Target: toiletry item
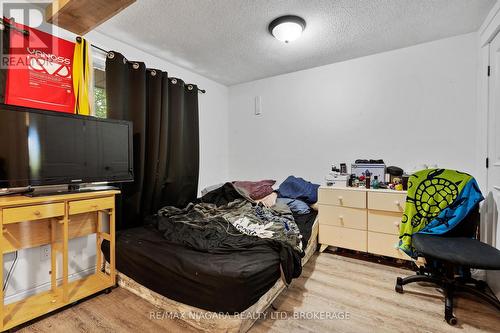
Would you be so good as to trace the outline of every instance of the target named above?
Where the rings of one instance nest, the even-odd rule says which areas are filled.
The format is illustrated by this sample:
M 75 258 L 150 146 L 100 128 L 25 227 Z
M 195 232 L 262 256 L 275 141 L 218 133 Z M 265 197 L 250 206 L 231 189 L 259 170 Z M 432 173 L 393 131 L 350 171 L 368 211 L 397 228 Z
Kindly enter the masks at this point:
M 378 179 L 378 177 L 379 176 L 375 175 L 373 181 L 372 179 L 371 188 L 375 189 L 379 189 L 380 185 L 380 183 Z
M 353 187 L 354 185 L 354 184 L 356 177 L 354 174 L 351 174 L 348 180 L 348 185 L 349 187 Z
M 369 176 L 365 176 L 365 185 L 366 189 L 370 189 L 371 185 L 371 177 Z

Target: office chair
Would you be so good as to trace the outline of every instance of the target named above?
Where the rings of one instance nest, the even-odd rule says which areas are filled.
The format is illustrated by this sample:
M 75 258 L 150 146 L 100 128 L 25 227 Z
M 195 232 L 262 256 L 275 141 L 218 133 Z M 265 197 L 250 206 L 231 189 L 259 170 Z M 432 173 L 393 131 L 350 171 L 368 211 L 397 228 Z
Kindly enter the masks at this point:
M 425 265 L 418 268 L 415 275 L 404 278 L 398 277 L 395 286 L 395 291 L 403 294 L 403 285 L 415 282 L 428 282 L 437 285 L 442 289 L 445 299 L 445 305 L 444 318 L 448 324 L 455 325 L 457 320 L 453 313 L 453 300 L 456 294 L 468 293 L 476 296 L 500 310 L 500 303 L 484 281 L 472 279 L 470 269 L 500 270 L 500 250 L 474 239 L 477 233 L 479 222 L 479 204 L 477 204 L 461 222 L 447 233 L 440 235 L 417 233 L 412 236 L 412 245 L 419 256 L 425 258 Z

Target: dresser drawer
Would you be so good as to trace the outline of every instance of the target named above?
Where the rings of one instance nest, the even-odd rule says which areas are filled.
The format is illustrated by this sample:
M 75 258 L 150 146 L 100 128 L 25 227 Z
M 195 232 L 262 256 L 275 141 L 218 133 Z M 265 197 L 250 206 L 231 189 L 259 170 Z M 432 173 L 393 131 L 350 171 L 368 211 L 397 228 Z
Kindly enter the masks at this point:
M 319 243 L 334 246 L 361 251 L 367 251 L 367 232 L 365 231 L 353 229 L 334 226 L 319 224 Z
M 393 212 L 373 210 L 368 210 L 368 230 L 371 231 L 384 233 L 396 235 L 399 235 L 400 224 L 402 219 L 402 213 L 397 212 Z
M 372 232 L 368 231 L 368 252 L 380 255 L 388 256 L 394 258 L 410 260 L 410 258 L 404 253 L 398 249 L 399 239 L 398 235 L 392 235 L 380 233 Z
M 73 215 L 81 213 L 97 211 L 101 210 L 110 209 L 114 207 L 115 202 L 114 197 L 103 197 L 105 198 L 90 199 L 86 200 L 82 200 L 69 202 L 69 214 Z
M 53 217 L 64 216 L 64 203 L 54 203 L 50 204 L 27 206 L 15 208 L 8 208 L 3 210 L 3 223 L 6 224 L 34 220 L 49 218 Z
M 387 211 L 398 212 L 403 212 L 404 210 L 406 198 L 406 193 L 396 193 L 378 192 L 369 191 L 368 194 L 368 208 L 370 209 Z
M 319 205 L 318 212 L 319 210 L 319 223 L 322 224 L 331 225 L 356 229 L 363 230 L 367 230 L 367 217 L 365 209 L 351 208 L 336 206 L 323 205 Z
M 318 192 L 318 203 L 321 204 L 334 205 L 346 207 L 357 208 L 366 208 L 366 192 L 361 190 L 332 189 L 328 188 L 320 188 Z

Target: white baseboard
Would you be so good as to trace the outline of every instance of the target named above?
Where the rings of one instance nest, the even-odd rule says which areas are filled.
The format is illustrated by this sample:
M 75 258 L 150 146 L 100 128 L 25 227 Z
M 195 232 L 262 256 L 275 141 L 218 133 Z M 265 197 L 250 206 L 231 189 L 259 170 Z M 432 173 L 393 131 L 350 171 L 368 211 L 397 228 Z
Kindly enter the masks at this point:
M 39 285 L 32 288 L 27 289 L 5 297 L 4 304 L 7 304 L 15 302 L 36 294 L 45 291 L 49 290 L 51 287 L 50 281 Z M 68 278 L 69 281 L 73 281 L 95 273 L 95 266 L 94 266 L 75 273 L 69 275 Z M 62 277 L 56 280 L 58 283 L 62 283 Z

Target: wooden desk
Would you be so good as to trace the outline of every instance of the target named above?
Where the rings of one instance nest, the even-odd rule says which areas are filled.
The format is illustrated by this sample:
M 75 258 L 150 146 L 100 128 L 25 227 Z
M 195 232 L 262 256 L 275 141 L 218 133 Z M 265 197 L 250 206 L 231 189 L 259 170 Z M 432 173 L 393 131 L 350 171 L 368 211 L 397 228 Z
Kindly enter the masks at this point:
M 3 286 L 3 254 L 23 249 L 51 244 L 51 289 L 10 304 L 4 306 L 4 294 L 0 287 L 0 331 L 6 330 L 62 307 L 95 293 L 114 286 L 116 282 L 115 265 L 115 196 L 121 192 L 114 190 L 36 197 L 16 196 L 0 197 L 0 256 L 0 286 Z M 97 256 L 95 273 L 84 278 L 72 282 L 68 282 L 68 243 L 69 239 L 85 236 L 96 233 L 96 250 Z M 100 247 L 103 239 L 110 241 L 110 274 L 100 271 L 103 264 L 103 257 Z M 62 282 L 58 283 L 57 278 L 57 255 L 62 255 Z M 109 232 L 103 232 L 103 226 L 104 219 L 109 219 Z

